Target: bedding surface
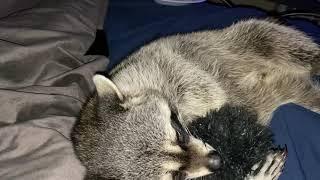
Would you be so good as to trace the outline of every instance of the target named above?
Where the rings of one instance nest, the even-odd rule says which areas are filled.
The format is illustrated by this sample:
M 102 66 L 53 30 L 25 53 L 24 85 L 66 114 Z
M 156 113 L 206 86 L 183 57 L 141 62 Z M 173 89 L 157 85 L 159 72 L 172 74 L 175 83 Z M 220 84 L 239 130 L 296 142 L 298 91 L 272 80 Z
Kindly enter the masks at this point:
M 27 1 L 19 0 L 2 0 L 0 8 L 0 111 L 0 180 L 79 180 L 83 178 L 85 170 L 74 154 L 69 136 L 70 131 L 82 105 L 95 88 L 91 79 L 95 71 L 102 71 L 108 62 L 107 58 L 100 56 L 84 56 L 94 39 L 97 28 L 102 28 L 107 5 L 107 0 L 31 0 Z
M 229 25 L 237 21 L 249 18 L 262 18 L 268 16 L 264 12 L 251 8 L 238 7 L 230 8 L 203 3 L 186 6 L 165 6 L 157 4 L 149 0 L 136 0 L 134 3 L 130 0 L 124 0 L 120 1 L 114 0 L 110 0 L 108 14 L 105 25 L 107 28 L 105 29 L 109 47 L 110 62 L 107 69 L 109 70 L 119 63 L 120 63 L 122 58 L 127 56 L 133 51 L 154 39 L 172 34 L 189 32 L 206 29 L 220 29 Z M 299 106 L 292 104 L 288 104 L 281 107 L 275 111 L 271 124 L 271 128 L 275 135 L 275 143 L 288 148 L 288 159 L 283 173 L 279 180 L 320 180 L 320 115 Z M 311 22 L 299 19 L 283 19 L 284 23 L 294 27 L 303 31 L 313 38 L 316 42 L 320 44 L 320 28 Z
M 102 28 L 108 0 L 31 0 L 27 1 L 17 0 L 2 0 L 0 8 L 0 108 L 1 112 L 0 121 L 0 180 L 79 180 L 83 178 L 85 170 L 74 154 L 69 134 L 82 105 L 95 88 L 91 79 L 95 72 L 105 70 L 109 60 L 102 56 L 84 56 L 94 39 L 97 28 Z M 251 17 L 264 17 L 264 13 L 255 9 L 241 8 L 230 9 L 220 6 L 214 6 L 204 3 L 191 6 L 183 6 L 180 10 L 175 7 L 163 6 L 155 4 L 150 0 L 136 0 L 133 4 L 131 0 L 111 1 L 109 16 L 105 25 L 107 32 L 110 48 L 110 55 L 112 62 L 109 68 L 119 63 L 121 58 L 126 56 L 135 49 L 154 38 L 179 32 L 187 32 L 199 29 L 214 28 L 222 28 L 240 19 Z M 276 142 L 282 145 L 287 144 L 289 151 L 289 159 L 282 179 L 319 179 L 320 156 L 319 137 L 320 132 L 319 115 L 296 105 L 291 104 L 281 107 L 276 111 L 272 125 L 275 135 Z M 311 35 L 319 42 L 320 29 L 310 23 L 299 20 L 292 20 L 291 23 Z

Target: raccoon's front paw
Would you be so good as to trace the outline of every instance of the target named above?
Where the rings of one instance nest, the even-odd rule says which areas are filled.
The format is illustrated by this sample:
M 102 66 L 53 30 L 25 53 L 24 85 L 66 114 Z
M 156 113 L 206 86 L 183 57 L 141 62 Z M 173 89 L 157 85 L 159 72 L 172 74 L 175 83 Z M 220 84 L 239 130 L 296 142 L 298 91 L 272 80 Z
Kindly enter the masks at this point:
M 266 161 L 261 168 L 260 167 L 260 163 L 257 164 L 252 167 L 252 173 L 248 175 L 245 179 L 246 180 L 278 180 L 278 179 L 282 172 L 285 162 L 287 154 L 287 152 L 286 150 L 282 152 L 272 153 L 271 153 L 267 156 Z M 256 169 L 257 171 L 259 167 L 260 169 L 256 174 Z

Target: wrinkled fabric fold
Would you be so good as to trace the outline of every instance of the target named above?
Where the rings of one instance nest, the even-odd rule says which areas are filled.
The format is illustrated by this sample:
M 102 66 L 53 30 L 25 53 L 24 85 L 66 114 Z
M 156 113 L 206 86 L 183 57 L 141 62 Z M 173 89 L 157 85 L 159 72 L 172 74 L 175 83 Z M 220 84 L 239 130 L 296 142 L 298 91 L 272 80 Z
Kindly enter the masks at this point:
M 72 145 L 70 141 L 70 132 L 83 104 L 94 89 L 92 75 L 98 71 L 103 71 L 109 60 L 102 56 L 88 56 L 84 55 L 94 40 L 96 29 L 101 29 L 107 6 L 107 0 L 56 0 L 52 1 L 46 0 L 33 0 L 26 2 L 20 0 L 10 1 L 6 0 L 1 2 L 0 15 L 0 107 L 1 114 L 0 119 L 0 179 L 21 180 L 58 180 L 79 180 L 83 178 L 85 169 L 74 154 Z

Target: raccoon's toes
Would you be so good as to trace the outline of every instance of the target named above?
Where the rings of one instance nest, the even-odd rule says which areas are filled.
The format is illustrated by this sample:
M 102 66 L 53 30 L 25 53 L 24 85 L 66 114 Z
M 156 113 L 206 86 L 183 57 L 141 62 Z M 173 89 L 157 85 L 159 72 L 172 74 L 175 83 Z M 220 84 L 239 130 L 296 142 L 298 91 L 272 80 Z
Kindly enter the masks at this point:
M 245 179 L 246 180 L 278 180 L 278 179 L 282 172 L 285 162 L 287 154 L 287 153 L 286 149 L 285 151 L 273 153 L 270 153 L 267 157 L 265 162 L 262 166 L 262 168 L 260 163 L 257 164 L 252 167 L 252 173 L 248 175 Z M 259 169 L 260 168 L 259 172 L 257 173 L 254 172 Z

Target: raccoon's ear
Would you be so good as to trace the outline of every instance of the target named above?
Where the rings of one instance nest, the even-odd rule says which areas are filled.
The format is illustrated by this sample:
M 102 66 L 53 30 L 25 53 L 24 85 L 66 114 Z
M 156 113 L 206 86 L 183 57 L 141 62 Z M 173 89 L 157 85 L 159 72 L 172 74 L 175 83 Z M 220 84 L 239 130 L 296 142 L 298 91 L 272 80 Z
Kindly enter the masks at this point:
M 96 75 L 93 77 L 93 81 L 96 87 L 97 92 L 99 96 L 117 95 L 118 97 L 121 101 L 123 100 L 123 96 L 121 92 L 120 92 L 118 88 L 112 81 L 105 77 L 101 75 Z

